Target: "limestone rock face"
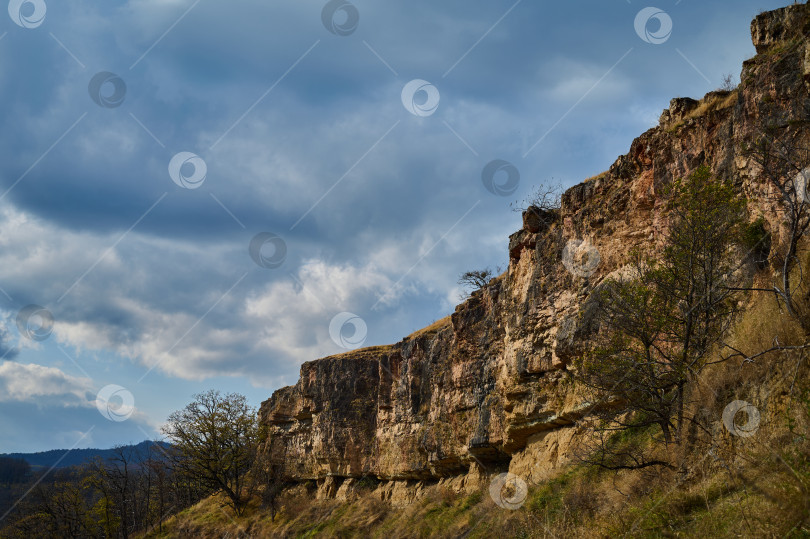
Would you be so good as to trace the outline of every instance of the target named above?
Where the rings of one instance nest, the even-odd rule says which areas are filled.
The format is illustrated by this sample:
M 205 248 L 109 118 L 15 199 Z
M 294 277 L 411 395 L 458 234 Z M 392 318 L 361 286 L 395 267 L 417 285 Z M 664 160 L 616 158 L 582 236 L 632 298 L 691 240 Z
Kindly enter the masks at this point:
M 733 92 L 711 92 L 701 101 L 678 99 L 669 104 L 667 121 L 641 135 L 607 172 L 568 190 L 562 198 L 561 215 L 549 222 L 528 211 L 521 230 L 509 237 L 509 270 L 461 304 L 449 318 L 392 346 L 364 349 L 303 364 L 297 385 L 280 389 L 261 405 L 260 418 L 268 433 L 263 449 L 273 458 L 286 463 L 289 476 L 298 481 L 316 480 L 323 496 L 347 495 L 354 479 L 370 476 L 381 482 L 378 489 L 382 498 L 405 504 L 415 498 L 427 482 L 441 482 L 461 490 L 472 488 L 490 473 L 507 469 L 531 482 L 544 478 L 566 463 L 579 434 L 575 421 L 588 411 L 582 391 L 570 382 L 569 369 L 594 330 L 593 293 L 608 276 L 622 272 L 633 248 L 653 252 L 661 245 L 668 226 L 664 192 L 673 179 L 686 176 L 705 163 L 719 177 L 731 178 L 748 199 L 752 219 L 763 214 L 774 232 L 782 225 L 756 165 L 741 152 L 764 123 L 796 130 L 807 140 L 806 113 L 810 106 L 806 77 L 810 73 L 807 40 L 784 41 L 807 35 L 810 7 L 802 4 L 760 15 L 752 24 L 753 41 L 761 54 L 745 63 L 739 88 Z M 570 256 L 569 242 L 581 249 L 583 242 L 597 254 L 586 262 Z
M 762 13 L 753 20 L 751 27 L 752 39 L 758 53 L 764 53 L 772 46 L 783 42 L 810 37 L 810 21 L 807 16 L 805 4 L 795 4 L 776 10 Z
M 663 124 L 680 120 L 684 118 L 688 113 L 695 109 L 699 105 L 699 101 L 691 98 L 675 98 L 671 100 L 669 108 L 663 112 L 660 118 L 659 123 Z

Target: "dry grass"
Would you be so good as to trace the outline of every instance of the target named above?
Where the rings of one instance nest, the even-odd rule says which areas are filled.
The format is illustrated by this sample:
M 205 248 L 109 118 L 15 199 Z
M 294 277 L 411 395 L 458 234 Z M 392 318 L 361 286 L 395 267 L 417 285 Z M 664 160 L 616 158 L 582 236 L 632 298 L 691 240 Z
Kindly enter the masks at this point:
M 357 359 L 378 359 L 382 356 L 386 355 L 394 349 L 394 345 L 378 345 L 349 351 L 322 358 L 324 360 L 329 360 L 350 358 Z M 405 339 L 413 339 L 428 335 L 433 335 L 445 328 L 451 325 L 449 314 L 447 317 L 438 320 L 430 325 L 411 334 Z
M 604 171 L 600 173 L 587 178 L 581 183 L 586 183 L 600 179 L 604 178 L 608 173 L 610 171 Z
M 346 358 L 367 359 L 376 359 L 392 350 L 394 346 L 392 345 L 381 345 L 379 346 L 373 346 L 349 351 L 323 358 L 324 360 L 331 359 L 342 359 Z
M 673 132 L 683 126 L 687 121 L 702 118 L 713 112 L 727 109 L 733 106 L 737 101 L 739 94 L 739 90 L 732 90 L 725 95 L 716 93 L 702 99 L 694 109 L 688 113 L 681 119 L 668 126 L 668 131 Z
M 389 353 L 393 350 L 395 345 L 379 345 L 369 347 L 361 348 L 325 357 L 323 360 L 327 360 L 351 358 L 358 359 L 377 359 Z M 445 328 L 451 326 L 450 315 L 434 322 L 430 325 L 415 332 L 406 337 L 406 339 L 413 339 L 428 335 L 433 335 Z
M 401 509 L 380 501 L 377 491 L 365 490 L 354 501 L 314 500 L 314 489 L 299 488 L 285 496 L 275 522 L 254 503 L 244 517 L 237 519 L 213 497 L 169 520 L 164 533 L 149 537 L 330 537 L 359 537 L 393 539 L 412 537 L 630 537 L 807 537 L 810 533 L 810 364 L 797 361 L 796 354 L 776 353 L 751 364 L 729 361 L 704 372 L 691 410 L 708 409 L 716 427 L 709 445 L 694 443 L 679 456 L 687 463 L 688 473 L 666 470 L 625 471 L 617 473 L 574 466 L 554 479 L 531 487 L 523 507 L 514 511 L 497 507 L 484 488 L 470 495 L 457 494 L 437 486 L 428 488 L 425 497 Z M 785 339 L 797 338 L 795 327 L 771 301 L 754 302 L 736 327 L 736 345 L 755 347 L 769 345 L 775 331 Z M 723 429 L 720 419 L 725 403 L 738 398 L 749 400 L 762 409 L 762 426 L 754 437 L 734 438 Z M 770 400 L 755 400 L 759 390 L 771 395 Z M 798 382 L 791 390 L 794 374 Z
M 724 95 L 713 94 L 707 98 L 702 99 L 696 108 L 691 111 L 686 115 L 685 119 L 694 119 L 703 117 L 712 112 L 726 109 L 734 105 L 737 101 L 739 92 L 735 90 Z
M 808 496 L 800 487 L 810 476 L 806 447 L 771 455 L 767 439 L 738 449 L 739 457 L 731 472 L 695 458 L 695 467 L 702 464 L 706 470 L 694 470 L 695 477 L 681 477 L 670 471 L 623 472 L 619 474 L 575 468 L 557 478 L 539 485 L 532 485 L 525 503 L 516 511 L 498 507 L 484 489 L 470 495 L 457 495 L 433 486 L 424 498 L 405 507 L 393 508 L 370 492 L 349 503 L 300 497 L 290 498 L 274 522 L 257 509 L 240 519 L 232 519 L 208 500 L 172 519 L 163 535 L 154 534 L 150 537 L 288 537 L 359 537 L 393 539 L 416 537 L 527 538 L 565 537 L 580 538 L 603 537 L 761 537 L 806 536 L 808 532 Z M 779 458 L 789 462 L 790 467 L 779 463 Z M 791 473 L 791 467 L 799 474 L 799 480 Z
M 434 335 L 445 328 L 450 327 L 451 323 L 450 315 L 434 322 L 430 325 L 415 332 L 406 337 L 406 340 L 410 340 L 427 335 Z
M 424 498 L 398 509 L 380 500 L 378 491 L 362 490 L 354 501 L 315 500 L 312 485 L 287 493 L 274 523 L 254 502 L 245 516 L 237 519 L 214 496 L 170 519 L 163 534 L 154 533 L 148 537 L 338 537 L 358 537 L 392 539 L 411 537 L 499 537 L 503 538 L 558 537 L 810 537 L 810 362 L 795 352 L 775 352 L 749 364 L 738 359 L 716 364 L 704 372 L 691 396 L 689 412 L 707 414 L 710 434 L 700 434 L 672 458 L 686 463 L 686 473 L 655 469 L 615 472 L 573 466 L 550 481 L 531 486 L 525 503 L 515 512 L 495 505 L 485 487 L 469 495 L 457 494 L 438 486 L 428 487 Z M 752 352 L 771 347 L 775 336 L 785 345 L 806 340 L 798 324 L 779 308 L 771 296 L 754 295 L 733 331 L 733 346 Z M 736 399 L 747 400 L 762 410 L 762 424 L 751 438 L 731 437 L 720 420 L 725 404 Z M 450 324 L 447 317 L 411 336 L 436 332 Z M 805 261 L 805 275 L 810 269 L 810 256 Z M 379 354 L 380 347 L 365 350 Z

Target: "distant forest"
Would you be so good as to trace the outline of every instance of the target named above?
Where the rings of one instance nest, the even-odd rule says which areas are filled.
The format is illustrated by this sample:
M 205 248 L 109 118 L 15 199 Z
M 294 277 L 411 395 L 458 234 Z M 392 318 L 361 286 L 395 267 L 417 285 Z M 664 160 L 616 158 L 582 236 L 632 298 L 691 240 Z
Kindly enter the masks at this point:
M 10 465 L 8 459 L 22 460 L 26 462 L 34 469 L 41 467 L 48 468 L 54 467 L 63 468 L 85 464 L 90 462 L 97 457 L 106 460 L 114 456 L 115 449 L 107 449 L 87 448 L 69 450 L 63 449 L 32 453 L 16 453 L 0 454 L 0 483 L 4 483 L 2 474 L 5 467 Z M 165 442 L 144 441 L 138 444 L 130 446 L 140 452 L 145 451 L 150 445 L 159 444 L 165 449 L 171 445 Z
M 136 445 L 120 446 L 109 450 L 89 449 L 67 451 L 61 450 L 30 454 L 13 454 L 0 456 L 0 537 L 128 537 L 133 533 L 160 528 L 169 516 L 191 505 L 209 493 L 200 483 L 199 478 L 179 470 L 176 449 L 169 443 L 146 441 Z

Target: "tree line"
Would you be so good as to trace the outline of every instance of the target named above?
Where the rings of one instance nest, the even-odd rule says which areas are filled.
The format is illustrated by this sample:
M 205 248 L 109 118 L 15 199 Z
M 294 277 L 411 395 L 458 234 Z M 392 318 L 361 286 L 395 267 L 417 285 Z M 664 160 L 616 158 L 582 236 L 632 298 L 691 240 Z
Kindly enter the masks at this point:
M 215 493 L 221 493 L 222 503 L 240 515 L 251 500 L 255 499 L 275 517 L 277 495 L 282 491 L 281 463 L 271 463 L 259 454 L 259 426 L 257 413 L 241 394 L 225 394 L 212 390 L 198 395 L 183 409 L 171 414 L 163 431 L 171 443 L 116 447 L 108 458 L 98 457 L 82 465 L 62 469 L 35 471 L 22 459 L 0 459 L 0 537 L 17 538 L 46 537 L 93 538 L 127 538 L 135 534 L 152 530 L 160 531 L 170 516 Z
M 85 464 L 66 468 L 33 472 L 2 485 L 5 494 L 2 501 L 3 518 L 0 522 L 0 536 L 12 538 L 21 537 L 126 538 L 137 532 L 161 527 L 164 521 L 172 514 L 195 503 L 207 494 L 199 478 L 179 471 L 172 465 L 171 455 L 175 450 L 156 444 L 145 446 L 120 446 L 115 448 L 111 457 L 104 459 L 98 457 Z

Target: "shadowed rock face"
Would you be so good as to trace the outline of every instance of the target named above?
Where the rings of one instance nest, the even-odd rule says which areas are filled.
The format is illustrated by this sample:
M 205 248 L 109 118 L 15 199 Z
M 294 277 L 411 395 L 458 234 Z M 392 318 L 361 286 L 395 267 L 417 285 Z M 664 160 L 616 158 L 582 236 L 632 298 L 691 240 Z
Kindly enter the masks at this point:
M 523 228 L 509 238 L 509 270 L 475 293 L 444 322 L 389 347 L 366 349 L 303 364 L 298 384 L 278 390 L 261 406 L 260 417 L 268 432 L 264 450 L 285 464 L 294 480 L 318 480 L 323 495 L 335 495 L 344 479 L 371 475 L 387 482 L 380 487 L 384 499 L 411 500 L 420 481 L 447 481 L 460 490 L 476 482 L 480 474 L 506 468 L 532 482 L 548 476 L 569 458 L 578 433 L 575 424 L 585 408 L 581 391 L 569 380 L 568 365 L 581 351 L 594 327 L 594 312 L 589 297 L 605 277 L 622 269 L 632 248 L 651 251 L 660 246 L 668 225 L 662 192 L 673 179 L 686 176 L 705 163 L 720 177 L 731 177 L 749 200 L 751 219 L 763 214 L 777 238 L 781 223 L 776 210 L 767 200 L 757 167 L 740 152 L 744 143 L 752 141 L 759 126 L 766 122 L 787 129 L 806 130 L 810 49 L 806 37 L 810 22 L 810 6 L 796 5 L 758 16 L 752 24 L 752 36 L 759 55 L 744 64 L 741 87 L 735 92 L 712 92 L 700 101 L 677 98 L 662 115 L 661 124 L 634 140 L 627 155 L 620 156 L 607 172 L 568 190 L 562 198 L 561 217 L 549 226 L 532 214 L 524 215 Z M 581 260 L 563 256 L 570 240 L 584 241 L 600 255 L 594 272 L 580 270 Z

